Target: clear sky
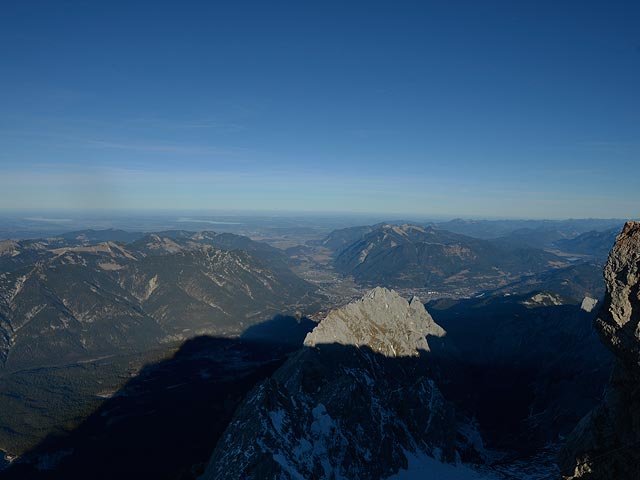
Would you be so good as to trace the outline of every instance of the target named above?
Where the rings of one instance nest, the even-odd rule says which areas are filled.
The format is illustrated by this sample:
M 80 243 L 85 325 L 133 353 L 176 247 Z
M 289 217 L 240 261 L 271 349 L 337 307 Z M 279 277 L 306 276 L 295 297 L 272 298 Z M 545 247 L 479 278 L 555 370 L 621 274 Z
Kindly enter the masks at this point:
M 525 217 L 638 217 L 640 213 L 640 3 L 636 1 L 489 1 L 289 2 L 31 1 L 9 0 L 0 5 L 0 208 L 288 210 Z

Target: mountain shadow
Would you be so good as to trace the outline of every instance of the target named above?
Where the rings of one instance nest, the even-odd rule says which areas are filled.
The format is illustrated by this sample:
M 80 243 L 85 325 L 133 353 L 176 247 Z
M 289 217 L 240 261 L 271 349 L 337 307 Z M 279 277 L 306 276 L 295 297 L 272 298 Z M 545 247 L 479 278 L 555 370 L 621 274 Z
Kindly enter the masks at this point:
M 445 396 L 456 404 L 457 408 L 477 418 L 486 445 L 498 449 L 516 448 L 526 455 L 550 442 L 557 443 L 574 428 L 578 421 L 600 401 L 607 386 L 613 358 L 598 337 L 593 327 L 596 312 L 585 312 L 579 306 L 544 304 L 554 297 L 538 292 L 532 292 L 526 295 L 501 296 L 457 301 L 434 301 L 427 305 L 435 321 L 447 331 L 447 336 L 430 340 L 433 362 L 439 369 L 438 383 Z
M 51 435 L 0 474 L 1 479 L 129 479 L 195 479 L 201 472 L 197 466 L 207 461 L 237 406 L 252 387 L 275 371 L 285 360 L 287 355 L 300 347 L 305 336 L 316 324 L 312 320 L 279 315 L 261 324 L 251 326 L 240 338 L 198 337 L 186 341 L 171 358 L 147 366 L 70 433 L 65 435 Z
M 361 301 L 349 311 L 334 315 L 330 328 L 321 328 L 325 321 L 304 341 L 307 347 L 295 353 L 268 379 L 252 390 L 235 414 L 215 450 L 203 478 L 207 480 L 281 478 L 387 478 L 410 466 L 412 459 L 428 456 L 451 465 L 436 468 L 453 469 L 447 478 L 478 478 L 455 464 L 458 458 L 482 471 L 502 472 L 499 478 L 522 479 L 524 465 L 534 470 L 538 478 L 556 478 L 559 473 L 554 461 L 554 451 L 581 418 L 601 398 L 607 381 L 611 357 L 592 330 L 593 315 L 573 305 L 531 304 L 532 299 L 547 299 L 536 292 L 528 295 L 491 299 L 461 301 L 445 310 L 430 309 L 434 322 L 448 330 L 446 336 L 427 334 L 429 352 L 422 349 L 401 356 L 396 345 L 382 354 L 392 337 L 387 329 L 381 334 L 388 343 L 371 341 L 378 328 L 369 329 L 375 322 L 364 324 L 353 320 L 363 308 Z M 377 305 L 398 321 L 397 310 L 387 296 Z M 345 327 L 357 335 L 343 338 L 356 344 L 337 343 Z M 316 333 L 323 341 L 311 341 Z M 357 343 L 366 337 L 368 345 Z
M 311 479 L 354 478 L 380 479 L 387 478 L 408 466 L 407 452 L 432 456 L 435 463 L 446 462 L 453 468 L 458 452 L 457 425 L 454 406 L 444 398 L 432 378 L 434 374 L 428 351 L 398 356 L 364 345 L 315 342 L 311 347 L 307 336 L 304 348 L 296 352 L 269 378 L 251 391 L 238 409 L 218 444 L 207 467 L 202 480 L 288 478 Z
M 4 479 L 195 479 L 206 471 L 210 478 L 244 478 L 245 467 L 234 463 L 250 457 L 252 477 L 262 478 L 279 472 L 278 455 L 300 455 L 286 460 L 299 471 L 312 472 L 311 478 L 324 478 L 324 464 L 362 472 L 365 478 L 384 478 L 407 466 L 406 450 L 416 449 L 448 462 L 459 456 L 466 462 L 486 465 L 491 461 L 474 440 L 479 432 L 487 448 L 513 452 L 519 458 L 529 458 L 573 428 L 580 417 L 598 401 L 610 367 L 610 357 L 593 334 L 592 316 L 574 306 L 553 305 L 529 306 L 525 296 L 461 301 L 445 307 L 433 303 L 429 308 L 437 322 L 449 332 L 444 338 L 428 337 L 431 350 L 414 357 L 389 357 L 368 347 L 329 343 L 300 349 L 305 336 L 316 324 L 308 319 L 279 316 L 249 328 L 239 339 L 200 337 L 187 341 L 172 358 L 148 366 L 67 436 L 51 436 L 0 475 Z M 266 446 L 264 451 L 256 451 L 256 445 Z

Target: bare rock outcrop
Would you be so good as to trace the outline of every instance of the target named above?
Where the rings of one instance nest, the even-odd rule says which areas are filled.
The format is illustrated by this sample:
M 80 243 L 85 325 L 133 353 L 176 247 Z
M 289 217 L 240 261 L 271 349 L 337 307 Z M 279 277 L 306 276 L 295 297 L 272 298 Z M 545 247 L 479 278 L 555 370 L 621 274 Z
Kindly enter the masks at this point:
M 425 336 L 430 335 L 441 337 L 446 333 L 433 319 L 419 299 L 414 296 L 409 303 L 394 291 L 381 287 L 376 287 L 360 299 L 330 313 L 305 339 L 304 346 L 313 347 L 322 344 L 337 344 L 369 347 L 375 352 L 390 357 L 417 356 L 418 350 L 429 351 L 429 347 Z
M 602 404 L 581 421 L 569 438 L 559 460 L 564 479 L 577 479 L 602 480 L 606 479 L 627 480 L 640 478 L 640 222 L 628 222 L 619 236 L 610 254 L 604 273 L 607 291 L 602 307 L 595 321 L 595 325 L 605 345 L 615 354 L 616 360 L 608 391 Z

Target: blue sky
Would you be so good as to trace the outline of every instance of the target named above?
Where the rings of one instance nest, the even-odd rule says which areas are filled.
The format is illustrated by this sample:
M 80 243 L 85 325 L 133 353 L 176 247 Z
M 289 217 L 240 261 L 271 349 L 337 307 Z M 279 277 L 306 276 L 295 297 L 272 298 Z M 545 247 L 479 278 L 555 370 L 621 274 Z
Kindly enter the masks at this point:
M 507 217 L 636 217 L 640 215 L 640 8 L 638 2 L 539 1 L 339 2 L 13 2 L 2 3 L 0 18 L 0 209 L 229 209 L 367 212 L 396 214 Z

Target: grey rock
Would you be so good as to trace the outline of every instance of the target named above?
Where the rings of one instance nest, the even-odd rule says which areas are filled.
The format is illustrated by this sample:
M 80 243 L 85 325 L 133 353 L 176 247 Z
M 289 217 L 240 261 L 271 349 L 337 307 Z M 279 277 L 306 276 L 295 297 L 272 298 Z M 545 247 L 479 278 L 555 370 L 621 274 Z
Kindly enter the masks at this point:
M 602 480 L 607 479 L 628 480 L 640 478 L 640 342 L 639 324 L 640 320 L 640 222 L 628 222 L 618 237 L 609 257 L 604 274 L 607 286 L 607 291 L 603 305 L 594 323 L 605 345 L 614 353 L 616 360 L 608 390 L 602 403 L 581 421 L 569 438 L 558 460 L 565 479 L 579 479 Z
M 596 320 L 596 327 L 599 331 L 606 345 L 612 350 L 614 354 L 624 362 L 628 368 L 639 371 L 640 359 L 640 222 L 628 222 L 619 236 L 610 254 L 604 273 L 607 289 L 605 302 Z
M 304 346 L 313 347 L 318 345 L 335 343 L 343 345 L 368 346 L 375 352 L 389 357 L 418 356 L 418 350 L 430 351 L 425 336 L 430 335 L 441 337 L 445 335 L 444 329 L 437 325 L 418 298 L 414 296 L 409 303 L 394 291 L 380 287 L 376 287 L 359 300 L 351 303 L 340 309 L 332 311 L 305 339 Z
M 587 296 L 585 296 L 581 304 L 581 309 L 584 311 L 588 312 L 592 312 L 597 305 L 599 301 L 595 299 Z

